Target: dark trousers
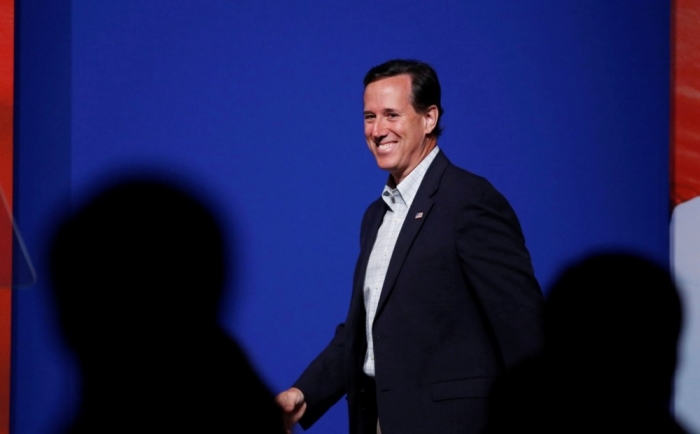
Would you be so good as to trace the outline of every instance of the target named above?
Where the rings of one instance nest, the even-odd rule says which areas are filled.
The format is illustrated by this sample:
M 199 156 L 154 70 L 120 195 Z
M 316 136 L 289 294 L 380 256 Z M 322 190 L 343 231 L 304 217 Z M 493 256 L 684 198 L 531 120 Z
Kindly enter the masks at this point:
M 359 434 L 376 434 L 378 425 L 377 424 L 378 417 L 376 384 L 373 378 L 363 375 L 362 374 L 360 389 L 361 402 L 359 426 Z

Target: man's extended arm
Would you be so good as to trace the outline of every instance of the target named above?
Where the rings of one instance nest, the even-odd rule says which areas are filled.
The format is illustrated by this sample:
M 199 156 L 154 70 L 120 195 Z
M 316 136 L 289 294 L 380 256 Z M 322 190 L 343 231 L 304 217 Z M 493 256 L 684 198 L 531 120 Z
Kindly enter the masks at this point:
M 344 352 L 345 330 L 344 324 L 339 324 L 336 329 L 334 337 L 324 350 L 311 363 L 295 383 L 293 387 L 279 394 L 277 400 L 284 410 L 287 429 L 291 428 L 297 421 L 306 429 L 312 425 L 333 405 L 346 393 L 345 386 Z
M 293 387 L 285 391 L 284 391 L 277 395 L 276 400 L 283 411 L 284 426 L 288 434 L 291 434 L 292 427 L 298 422 L 300 418 L 304 415 L 307 405 L 304 400 L 303 392 L 295 387 Z

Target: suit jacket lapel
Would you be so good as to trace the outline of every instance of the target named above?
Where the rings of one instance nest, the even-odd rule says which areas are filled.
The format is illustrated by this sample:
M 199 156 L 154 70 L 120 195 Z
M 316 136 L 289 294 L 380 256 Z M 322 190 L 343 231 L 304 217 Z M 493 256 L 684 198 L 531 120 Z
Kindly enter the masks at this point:
M 387 300 L 393 290 L 394 285 L 415 238 L 426 220 L 433 205 L 432 197 L 438 188 L 440 180 L 444 171 L 450 163 L 446 156 L 440 151 L 431 164 L 423 179 L 403 224 L 392 255 L 378 304 L 375 320 L 380 315 Z M 374 234 L 376 238 L 376 229 Z
M 364 327 L 364 300 L 363 289 L 368 261 L 380 226 L 387 208 L 385 202 L 381 198 L 371 204 L 362 223 L 360 238 L 360 252 L 355 269 L 353 295 L 351 301 L 350 312 L 354 312 L 358 311 L 362 313 L 362 327 Z
M 378 230 L 381 225 L 385 213 L 388 208 L 384 201 L 380 198 L 371 205 L 365 220 L 361 229 L 361 237 L 360 254 L 356 268 L 358 275 L 354 277 L 356 282 L 362 290 L 365 277 L 367 264 L 377 236 Z

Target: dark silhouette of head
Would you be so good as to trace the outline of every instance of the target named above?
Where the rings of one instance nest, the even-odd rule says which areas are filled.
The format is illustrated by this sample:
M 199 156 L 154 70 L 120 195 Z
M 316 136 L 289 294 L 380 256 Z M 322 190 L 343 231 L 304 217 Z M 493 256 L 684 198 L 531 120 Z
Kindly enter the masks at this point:
M 394 59 L 374 67 L 369 70 L 365 76 L 363 81 L 365 89 L 371 83 L 386 78 L 401 75 L 408 75 L 411 79 L 412 94 L 411 97 L 412 106 L 417 113 L 425 113 L 430 106 L 434 105 L 437 107 L 439 116 L 437 125 L 429 135 L 437 138 L 442 134 L 443 128 L 441 122 L 444 111 L 441 102 L 441 89 L 437 74 L 433 68 L 426 63 L 415 60 L 403 59 Z
M 50 268 L 59 317 L 66 340 L 75 352 L 82 374 L 82 401 L 79 413 L 71 429 L 73 433 L 141 431 L 146 432 L 236 432 L 244 417 L 253 417 L 257 432 L 283 433 L 281 413 L 269 391 L 259 378 L 236 343 L 217 324 L 217 306 L 224 284 L 226 258 L 224 237 L 214 216 L 202 203 L 183 191 L 158 180 L 138 179 L 116 184 L 101 192 L 61 224 L 53 240 L 50 255 Z
M 542 353 L 505 374 L 497 383 L 493 391 L 489 433 L 533 432 L 549 433 L 570 432 L 684 432 L 670 414 L 670 405 L 681 323 L 681 305 L 676 288 L 668 270 L 635 254 L 612 252 L 592 255 L 565 270 L 553 286 L 546 300 L 544 312 L 545 347 Z
M 606 387 L 617 387 L 626 392 L 637 391 L 641 397 L 668 402 L 677 359 L 677 345 L 681 327 L 681 303 L 673 281 L 668 271 L 652 262 L 634 255 L 619 253 L 607 253 L 590 257 L 568 269 L 562 274 L 548 296 L 544 316 L 546 349 L 556 358 L 586 367 L 583 377 L 590 382 L 597 382 L 603 377 L 607 383 Z
M 115 185 L 107 189 L 65 222 L 57 233 L 52 246 L 50 266 L 61 321 L 67 340 L 78 352 L 79 357 L 86 357 L 99 351 L 119 352 L 122 345 L 143 344 L 145 349 L 152 347 L 150 332 L 162 337 L 185 332 L 177 339 L 183 339 L 194 332 L 215 322 L 217 305 L 224 283 L 224 266 L 225 260 L 223 236 L 212 214 L 198 201 L 179 190 L 158 181 L 137 180 Z M 82 348 L 90 348 L 85 355 L 81 353 Z

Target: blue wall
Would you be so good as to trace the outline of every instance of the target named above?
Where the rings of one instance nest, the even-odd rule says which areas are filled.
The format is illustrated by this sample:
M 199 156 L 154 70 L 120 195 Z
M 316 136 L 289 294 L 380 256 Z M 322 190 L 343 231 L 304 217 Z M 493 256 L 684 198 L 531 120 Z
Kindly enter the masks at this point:
M 362 77 L 369 67 L 394 57 L 413 57 L 433 64 L 443 85 L 446 130 L 439 144 L 454 163 L 487 177 L 509 198 L 520 218 L 540 283 L 546 288 L 565 264 L 592 250 L 609 246 L 627 247 L 666 263 L 668 255 L 668 181 L 670 4 L 654 0 L 640 1 L 632 9 L 625 1 L 517 2 L 343 2 L 223 1 L 118 2 L 22 0 L 18 4 L 17 30 L 16 213 L 39 274 L 36 286 L 15 293 L 12 432 L 41 434 L 63 422 L 74 406 L 77 376 L 55 328 L 45 269 L 45 241 L 58 211 L 72 205 L 107 177 L 133 168 L 153 167 L 181 175 L 218 204 L 239 255 L 221 314 L 222 323 L 241 341 L 274 391 L 286 388 L 333 335 L 334 326 L 345 317 L 363 210 L 380 193 L 385 177 L 365 147 L 362 131 Z M 311 433 L 338 433 L 346 428 L 343 400 Z

